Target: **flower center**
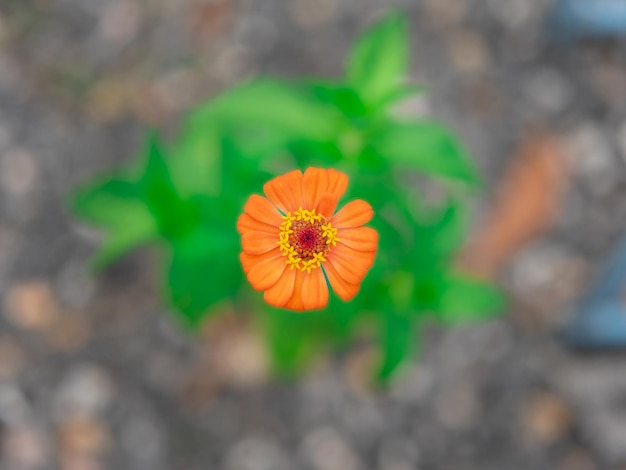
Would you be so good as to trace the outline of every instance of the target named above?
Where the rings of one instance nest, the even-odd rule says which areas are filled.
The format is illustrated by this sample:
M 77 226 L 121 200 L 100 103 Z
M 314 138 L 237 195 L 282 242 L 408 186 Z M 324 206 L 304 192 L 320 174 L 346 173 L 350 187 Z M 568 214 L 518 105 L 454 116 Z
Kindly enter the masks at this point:
M 295 268 L 310 273 L 312 269 L 319 268 L 324 261 L 332 246 L 336 246 L 337 239 L 337 229 L 333 228 L 327 217 L 315 213 L 315 209 L 309 211 L 301 207 L 293 213 L 290 212 L 283 216 L 283 221 L 280 226 L 278 246 L 291 269 Z

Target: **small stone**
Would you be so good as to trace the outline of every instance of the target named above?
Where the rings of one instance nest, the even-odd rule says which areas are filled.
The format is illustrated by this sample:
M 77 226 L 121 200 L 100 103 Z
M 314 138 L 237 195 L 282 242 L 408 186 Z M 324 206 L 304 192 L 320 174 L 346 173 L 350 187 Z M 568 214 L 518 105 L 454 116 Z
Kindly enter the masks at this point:
M 246 73 L 250 63 L 249 52 L 247 48 L 240 46 L 235 45 L 225 48 L 220 52 L 215 61 L 213 70 L 215 71 L 217 78 L 226 83 L 229 83 L 236 79 L 242 78 Z
M 60 425 L 59 431 L 61 446 L 64 454 L 71 455 L 96 456 L 104 453 L 109 445 L 110 437 L 108 432 L 103 423 L 92 416 L 82 413 L 75 413 L 66 418 Z
M 597 470 L 597 467 L 593 461 L 592 457 L 583 449 L 576 448 L 566 453 L 558 465 L 557 470 Z
M 290 6 L 292 16 L 297 24 L 304 29 L 313 29 L 318 28 L 330 22 L 337 14 L 337 4 L 336 0 L 291 0 Z
M 241 23 L 235 34 L 237 42 L 241 42 L 257 52 L 257 54 L 265 53 L 273 49 L 278 39 L 278 30 L 274 20 L 263 16 L 251 16 Z
M 10 194 L 19 197 L 23 196 L 32 191 L 38 178 L 38 168 L 36 159 L 34 155 L 24 149 L 18 148 L 13 148 L 6 152 L 0 160 L 0 185 Z
M 542 2 L 521 2 L 517 0 L 488 0 L 487 5 L 492 15 L 504 25 L 507 29 L 518 30 L 528 25 L 534 14 L 537 9 L 534 5 Z
M 487 67 L 491 61 L 490 52 L 487 45 L 482 37 L 476 33 L 469 31 L 464 31 L 456 31 L 449 37 L 448 46 L 448 54 L 453 67 L 461 73 L 469 75 L 476 75 L 482 73 Z
M 88 456 L 80 455 L 70 455 L 68 456 L 62 456 L 61 459 L 60 466 L 61 470 L 104 470 L 105 468 L 103 464 L 98 460 Z
M 4 296 L 4 308 L 5 314 L 12 323 L 21 328 L 26 329 L 41 330 L 47 328 L 58 316 L 59 308 L 56 297 L 50 286 L 46 281 L 40 280 L 33 280 L 12 286 Z
M 523 80 L 523 91 L 528 102 L 533 104 L 542 114 L 546 115 L 555 114 L 563 111 L 569 105 L 572 100 L 574 92 L 570 83 L 560 71 L 552 68 L 541 68 L 537 70 L 533 70 L 531 74 Z
M 4 385 L 0 384 L 0 422 L 6 423 L 10 425 L 19 425 L 28 421 L 32 413 L 30 406 L 20 389 L 12 385 Z
M 200 366 L 209 367 L 213 370 L 205 372 L 212 373 L 227 383 L 242 388 L 249 388 L 258 386 L 266 381 L 269 373 L 269 360 L 264 342 L 258 331 L 254 329 L 252 324 L 237 318 L 230 314 L 225 314 L 206 325 L 207 350 L 204 360 L 200 360 Z
M 154 84 L 154 93 L 156 97 L 165 108 L 172 111 L 179 111 L 190 106 L 194 100 L 199 83 L 200 78 L 190 69 L 179 69 L 171 71 L 158 79 Z
M 92 415 L 104 411 L 112 399 L 114 394 L 114 385 L 109 375 L 102 369 L 94 365 L 81 365 L 71 370 L 61 383 L 55 398 L 55 406 L 57 414 L 61 417 L 77 412 L 81 412 Z
M 348 357 L 344 366 L 344 372 L 345 380 L 349 387 L 358 395 L 364 397 L 371 397 L 373 389 L 373 382 L 375 370 L 379 360 L 379 355 L 377 349 L 373 347 L 367 347 L 354 352 Z
M 427 23 L 433 23 L 439 27 L 446 26 L 453 26 L 461 22 L 466 15 L 468 8 L 468 0 L 424 0 L 423 4 L 424 12 L 428 18 Z
M 322 427 L 313 430 L 306 436 L 303 445 L 303 453 L 307 461 L 317 470 L 355 470 L 359 468 L 359 460 L 357 455 L 349 444 L 341 434 L 331 427 Z
M 475 392 L 462 384 L 457 385 L 444 390 L 435 398 L 435 413 L 440 423 L 447 428 L 453 430 L 462 430 L 470 428 L 476 421 L 479 415 L 479 403 Z
M 60 301 L 66 308 L 75 309 L 85 308 L 93 296 L 95 289 L 95 282 L 93 276 L 90 276 L 83 263 L 71 263 L 64 268 L 57 277 L 55 285 Z
M 626 119 L 619 127 L 617 135 L 618 146 L 620 153 L 622 159 L 625 164 L 626 162 Z
M 48 345 L 55 350 L 64 351 L 74 351 L 79 349 L 87 343 L 91 334 L 91 326 L 88 321 L 86 313 L 80 312 L 64 312 L 44 331 L 44 336 Z
M 419 451 L 417 443 L 403 437 L 395 436 L 384 440 L 379 450 L 378 456 L 379 464 L 379 468 L 384 470 L 397 469 L 399 470 L 403 468 L 410 469 L 414 469 L 419 461 Z
M 99 26 L 102 36 L 106 39 L 119 44 L 126 44 L 134 39 L 140 27 L 142 18 L 142 13 L 138 3 L 130 0 L 116 0 L 107 4 L 101 16 Z
M 269 439 L 260 437 L 247 437 L 237 443 L 231 450 L 226 458 L 225 469 L 228 470 L 287 470 L 292 467 L 289 464 L 285 455 L 278 445 Z
M 0 338 L 0 380 L 14 380 L 21 370 L 25 361 L 23 352 L 17 343 L 10 337 L 4 336 Z
M 14 230 L 6 226 L 0 226 L 0 274 L 6 269 L 6 265 L 8 264 L 15 254 L 16 247 L 17 243 L 17 238 Z
M 422 402 L 428 397 L 432 390 L 434 385 L 435 379 L 433 372 L 423 362 L 415 365 L 411 365 L 409 370 L 404 374 L 397 378 L 392 384 L 390 394 L 393 399 L 401 403 L 407 404 L 414 404 Z
M 621 173 L 612 154 L 607 137 L 601 129 L 594 123 L 584 123 L 571 134 L 567 140 L 568 153 L 573 162 L 578 176 L 594 197 L 603 197 L 614 191 L 620 180 Z
M 139 465 L 140 468 L 150 468 L 162 461 L 167 451 L 166 442 L 166 437 L 162 430 L 154 420 L 148 416 L 142 415 L 132 417 L 123 429 L 121 435 L 122 444 L 124 448 Z
M 7 468 L 25 470 L 34 470 L 42 468 L 49 463 L 49 446 L 42 431 L 36 427 L 32 426 L 21 426 L 19 427 L 10 427 L 3 433 L 2 442 L 2 461 L 9 465 Z
M 113 122 L 125 116 L 129 109 L 130 103 L 129 101 L 132 94 L 132 84 L 120 79 L 106 79 L 94 85 L 87 94 L 86 101 L 86 109 L 92 119 L 100 123 L 106 123 Z
M 524 422 L 525 428 L 531 438 L 535 438 L 541 442 L 548 444 L 556 442 L 564 438 L 571 428 L 572 419 L 570 409 L 560 396 L 550 392 L 542 392 L 531 399 L 524 412 Z

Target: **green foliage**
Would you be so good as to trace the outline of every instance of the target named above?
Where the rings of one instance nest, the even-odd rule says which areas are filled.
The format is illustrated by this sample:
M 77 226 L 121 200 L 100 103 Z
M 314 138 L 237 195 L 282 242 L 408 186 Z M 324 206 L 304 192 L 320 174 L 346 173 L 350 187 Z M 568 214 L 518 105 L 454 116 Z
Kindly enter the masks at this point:
M 187 324 L 195 326 L 226 303 L 259 313 L 277 373 L 295 374 L 325 347 L 349 345 L 355 334 L 366 334 L 380 341 L 381 359 L 377 377 L 387 381 L 404 359 L 416 349 L 419 328 L 426 319 L 448 325 L 491 318 L 503 308 L 502 294 L 490 284 L 455 272 L 452 261 L 465 236 L 467 195 L 481 183 L 469 156 L 450 130 L 433 120 L 399 119 L 393 115 L 393 105 L 422 89 L 405 81 L 410 66 L 405 17 L 392 12 L 362 35 L 349 56 L 345 80 L 303 80 L 298 82 L 261 78 L 232 88 L 190 111 L 173 142 L 162 144 L 154 133 L 149 133 L 135 169 L 96 181 L 78 190 L 72 200 L 75 213 L 104 232 L 104 241 L 93 262 L 101 268 L 135 247 L 151 243 L 161 248 L 164 261 L 164 297 Z M 261 193 L 264 182 L 297 166 L 302 169 L 314 165 L 339 168 L 351 177 L 346 200 L 359 197 L 369 201 L 377 213 L 371 225 L 380 233 L 380 245 L 375 263 L 353 302 L 345 303 L 332 296 L 325 310 L 300 315 L 268 307 L 245 281 L 239 261 L 240 243 L 235 224 L 250 193 Z M 421 195 L 419 180 L 425 175 L 439 181 L 444 198 L 441 204 L 428 203 Z
M 408 46 L 405 19 L 401 14 L 390 14 L 371 29 L 357 41 L 347 63 L 347 80 L 351 87 L 359 93 L 365 103 L 375 106 L 396 90 L 408 71 Z

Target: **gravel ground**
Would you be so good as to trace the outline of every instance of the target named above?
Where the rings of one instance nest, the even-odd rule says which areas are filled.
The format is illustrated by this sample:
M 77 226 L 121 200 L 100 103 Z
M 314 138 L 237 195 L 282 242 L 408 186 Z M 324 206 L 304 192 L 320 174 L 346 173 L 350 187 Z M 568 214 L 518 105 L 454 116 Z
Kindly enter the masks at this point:
M 214 0 L 2 0 L 0 7 L 0 437 L 0 470 L 199 469 L 252 470 L 474 470 L 601 470 L 626 468 L 626 362 L 620 354 L 581 355 L 563 348 L 552 334 L 623 231 L 626 207 L 626 44 L 613 39 L 559 43 L 545 22 L 548 0 L 434 0 L 385 2 L 381 0 Z M 487 324 L 444 331 L 429 326 L 419 362 L 408 365 L 388 392 L 375 393 L 364 387 L 364 372 L 372 352 L 365 346 L 340 358 L 324 359 L 298 383 L 269 382 L 260 341 L 248 325 L 228 317 L 198 338 L 187 337 L 159 307 L 154 256 L 146 251 L 135 253 L 96 278 L 86 273 L 85 265 L 97 242 L 97 235 L 74 222 L 65 209 L 68 190 L 97 172 L 125 162 L 138 146 L 143 125 L 173 129 L 179 113 L 195 101 L 254 74 L 339 76 L 348 44 L 390 2 L 408 12 L 411 29 L 414 78 L 429 87 L 428 101 L 416 103 L 449 124 L 463 137 L 493 189 L 528 129 L 548 129 L 565 139 L 572 168 L 567 198 L 553 228 L 518 253 L 500 276 L 514 299 L 507 316 Z M 487 211 L 492 193 L 477 201 L 477 214 Z

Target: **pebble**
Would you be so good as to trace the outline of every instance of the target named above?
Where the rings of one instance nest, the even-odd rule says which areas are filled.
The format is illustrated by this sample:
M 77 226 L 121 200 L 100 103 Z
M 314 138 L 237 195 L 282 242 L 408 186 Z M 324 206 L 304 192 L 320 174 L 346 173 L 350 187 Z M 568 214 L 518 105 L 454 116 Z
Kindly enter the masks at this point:
M 391 398 L 404 406 L 408 406 L 425 402 L 430 396 L 434 386 L 436 373 L 427 365 L 423 361 L 410 367 L 406 373 L 397 378 L 392 384 L 390 392 Z
M 471 428 L 476 422 L 480 415 L 480 405 L 475 391 L 471 389 L 465 384 L 460 383 L 441 390 L 439 394 L 435 397 L 434 406 L 435 415 L 442 426 L 450 430 L 465 430 Z
M 380 470 L 403 469 L 415 469 L 419 461 L 420 454 L 418 444 L 410 439 L 399 435 L 387 437 L 382 443 L 378 451 L 378 463 Z
M 132 41 L 136 36 L 141 25 L 142 17 L 142 12 L 138 3 L 131 0 L 118 0 L 110 2 L 104 7 L 104 11 L 100 17 L 99 26 L 100 33 L 105 40 L 120 44 L 126 44 Z
M 90 457 L 101 455 L 106 451 L 111 439 L 108 431 L 103 422 L 90 415 L 78 412 L 72 414 L 63 419 L 59 427 L 59 430 L 62 452 L 69 457 L 83 456 Z
M 60 463 L 60 470 L 106 470 L 104 464 L 97 459 L 88 456 L 78 455 L 71 455 L 67 456 L 63 455 L 65 456 L 61 456 Z
M 562 397 L 554 393 L 548 392 L 541 392 L 532 397 L 526 406 L 523 418 L 525 430 L 530 438 L 545 444 L 551 444 L 565 438 L 572 426 L 572 414 L 569 407 L 565 402 Z
M 478 75 L 486 71 L 486 69 L 491 62 L 490 53 L 489 49 L 483 38 L 478 34 L 474 32 L 466 30 L 458 30 L 449 36 L 448 41 L 448 51 L 449 59 L 452 65 L 460 74 L 467 75 Z
M 3 432 L 2 439 L 2 451 L 3 461 L 8 465 L 7 469 L 32 470 L 47 468 L 50 461 L 50 447 L 43 430 L 37 427 L 29 425 L 15 427 L 10 427 Z
M 96 415 L 105 411 L 115 395 L 115 385 L 109 374 L 103 369 L 96 365 L 90 364 L 80 364 L 72 368 L 62 380 L 56 392 L 54 405 L 56 413 L 60 418 L 78 412 L 90 415 Z
M 357 470 L 360 464 L 358 456 L 344 436 L 335 429 L 331 427 L 320 427 L 309 432 L 305 437 L 302 446 L 302 452 L 306 461 L 316 470 Z
M 427 24 L 431 23 L 440 27 L 453 26 L 461 22 L 465 17 L 470 6 L 468 0 L 423 0 L 422 5 L 425 14 L 428 19 Z
M 552 116 L 565 111 L 574 98 L 574 92 L 570 83 L 561 72 L 553 68 L 540 68 L 530 72 L 528 77 L 522 83 L 524 98 L 537 110 L 539 115 L 543 115 Z
M 33 412 L 28 402 L 21 389 L 9 383 L 5 384 L 0 384 L 0 422 L 9 425 L 21 425 L 31 418 Z
M 24 366 L 25 360 L 24 354 L 18 343 L 14 339 L 6 335 L 0 336 L 0 382 L 4 380 L 8 381 L 16 378 Z
M 121 445 L 134 462 L 142 468 L 151 468 L 160 464 L 167 452 L 167 438 L 162 428 L 156 420 L 144 414 L 132 414 L 132 418 L 127 421 L 120 434 Z
M 22 148 L 12 148 L 2 154 L 0 161 L 0 184 L 8 194 L 18 198 L 23 197 L 34 189 L 39 177 L 39 170 L 36 158 L 32 153 Z
M 279 445 L 266 437 L 254 436 L 250 436 L 244 438 L 235 444 L 232 449 L 228 452 L 224 466 L 224 470 L 289 470 L 293 467 Z
M 574 162 L 574 167 L 579 178 L 594 197 L 603 197 L 614 191 L 620 181 L 621 172 L 617 170 L 607 136 L 596 123 L 588 122 L 582 124 L 572 132 L 566 142 L 569 153 Z
M 258 54 L 264 54 L 269 52 L 273 49 L 277 42 L 279 33 L 275 20 L 260 15 L 247 18 L 238 25 L 235 30 L 235 41 L 242 43 L 254 50 Z M 317 10 L 319 13 L 319 5 L 332 0 L 319 0 L 316 3 Z M 297 3 L 297 0 L 293 3 Z
M 591 455 L 583 449 L 579 448 L 574 448 L 565 454 L 558 465 L 557 470 L 597 470 L 598 467 L 595 464 Z
M 617 131 L 617 139 L 619 152 L 624 164 L 626 164 L 626 119 L 620 125 Z
M 337 0 L 290 0 L 290 8 L 292 16 L 297 25 L 306 30 L 319 28 L 332 21 L 337 16 L 338 10 Z
M 76 312 L 65 312 L 57 318 L 57 320 L 46 329 L 43 335 L 47 343 L 53 351 L 70 352 L 77 351 L 87 344 L 92 334 L 92 329 L 86 313 L 78 311 Z
M 40 331 L 48 327 L 55 321 L 59 314 L 59 306 L 56 296 L 49 283 L 44 280 L 32 280 L 19 283 L 12 286 L 5 292 L 3 300 L 4 312 L 8 319 L 15 325 L 26 330 L 36 330 Z
M 530 2 L 521 2 L 517 0 L 487 0 L 488 11 L 508 30 L 520 30 L 528 26 L 533 17 L 537 15 L 537 10 L 541 11 L 541 8 L 537 8 L 536 4 L 545 4 L 545 0 L 536 1 L 531 4 Z
M 56 277 L 55 282 L 56 291 L 58 294 L 60 303 L 66 308 L 71 309 L 81 309 L 86 307 L 92 298 L 96 288 L 94 277 L 90 275 L 84 265 L 80 263 L 68 263 L 60 272 Z

